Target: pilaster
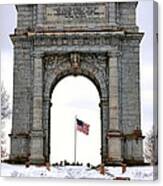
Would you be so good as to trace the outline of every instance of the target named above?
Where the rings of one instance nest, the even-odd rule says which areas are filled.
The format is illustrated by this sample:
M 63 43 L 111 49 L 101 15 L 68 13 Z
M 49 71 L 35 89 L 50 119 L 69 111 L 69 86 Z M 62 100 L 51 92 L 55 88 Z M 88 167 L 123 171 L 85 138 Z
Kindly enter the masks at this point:
M 120 162 L 122 161 L 122 157 L 121 140 L 122 136 L 120 126 L 120 114 L 119 109 L 120 111 L 119 98 L 119 87 L 118 68 L 118 56 L 121 54 L 118 52 L 113 52 L 108 54 L 108 58 L 109 84 L 109 127 L 107 136 L 108 142 L 108 161 L 110 162 L 114 161 L 115 162 Z
M 30 159 L 31 163 L 40 164 L 40 163 L 44 163 L 43 148 L 43 73 L 42 59 L 40 55 L 35 55 L 34 58 L 34 72 L 33 91 L 33 122 L 31 134 L 31 154 Z

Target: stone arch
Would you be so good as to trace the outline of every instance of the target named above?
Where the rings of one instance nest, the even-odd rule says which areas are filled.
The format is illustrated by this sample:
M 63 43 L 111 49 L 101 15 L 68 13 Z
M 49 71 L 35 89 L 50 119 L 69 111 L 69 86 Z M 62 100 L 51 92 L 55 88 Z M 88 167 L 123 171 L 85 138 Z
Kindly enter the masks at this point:
M 52 92 L 58 82 L 64 78 L 70 75 L 79 76 L 79 75 L 82 76 L 86 77 L 87 78 L 94 84 L 98 91 L 100 98 L 105 96 L 106 95 L 105 90 L 106 92 L 106 87 L 101 87 L 100 83 L 99 82 L 95 76 L 88 71 L 86 71 L 86 70 L 82 72 L 81 70 L 77 75 L 76 74 L 74 75 L 73 71 L 69 70 L 65 71 L 64 71 L 59 74 L 58 75 L 54 80 L 51 85 L 50 91 L 49 94 L 50 98 L 52 93 Z
M 143 155 L 142 144 L 143 138 L 141 130 L 140 116 L 139 71 L 139 45 L 144 33 L 138 32 L 138 27 L 135 23 L 136 11 L 136 2 L 117 3 L 108 2 L 106 3 L 93 3 L 89 6 L 102 13 L 100 15 L 93 11 L 88 16 L 86 11 L 89 5 L 81 3 L 79 8 L 77 4 L 31 5 L 17 5 L 18 17 L 18 24 L 14 34 L 10 36 L 14 45 L 14 59 L 13 114 L 11 140 L 11 149 L 10 160 L 15 161 L 21 158 L 22 162 L 29 161 L 34 164 L 41 164 L 48 160 L 49 149 L 48 136 L 49 127 L 48 122 L 49 118 L 50 92 L 59 80 L 67 75 L 84 75 L 93 81 L 99 91 L 101 101 L 100 105 L 101 109 L 102 143 L 101 157 L 103 162 L 109 164 L 116 164 L 122 161 L 133 164 L 138 162 L 143 164 Z M 74 18 L 55 15 L 48 16 L 48 11 L 52 12 L 56 8 L 65 12 L 68 10 L 75 12 L 85 12 L 85 19 L 81 20 L 81 16 L 76 15 Z M 22 16 L 26 10 L 27 17 Z M 128 12 L 122 16 L 122 12 Z M 83 11 L 76 11 L 79 9 Z
M 108 104 L 101 104 L 104 102 L 108 102 L 108 91 L 107 82 L 105 79 L 104 73 L 103 73 L 99 70 L 94 68 L 94 72 L 97 71 L 94 74 L 91 70 L 93 65 L 90 65 L 90 69 L 80 68 L 82 69 L 75 70 L 71 68 L 67 68 L 64 64 L 62 70 L 58 70 L 58 73 L 54 74 L 49 72 L 46 72 L 52 74 L 48 76 L 45 82 L 44 89 L 43 114 L 43 126 L 45 135 L 44 146 L 44 155 L 47 161 L 49 161 L 50 153 L 50 119 L 50 115 L 51 99 L 52 93 L 58 83 L 64 78 L 70 75 L 79 76 L 77 75 L 83 76 L 89 79 L 95 86 L 99 94 L 100 102 L 99 107 L 100 105 L 101 125 L 101 154 L 107 154 L 107 141 L 105 137 L 107 135 L 108 127 L 108 120 L 105 118 L 109 116 L 108 115 L 109 109 Z M 102 160 L 105 159 L 103 155 L 101 156 Z M 58 66 L 57 69 L 59 69 Z

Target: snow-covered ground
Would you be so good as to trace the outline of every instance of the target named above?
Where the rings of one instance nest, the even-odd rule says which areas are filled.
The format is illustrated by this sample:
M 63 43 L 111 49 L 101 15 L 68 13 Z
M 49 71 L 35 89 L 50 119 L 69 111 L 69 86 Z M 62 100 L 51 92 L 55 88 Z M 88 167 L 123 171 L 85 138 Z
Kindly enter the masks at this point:
M 23 165 L 9 165 L 11 164 L 2 163 L 1 166 L 1 176 L 25 177 L 46 177 L 61 178 L 65 178 L 88 179 L 105 179 L 112 180 L 116 178 L 117 177 L 127 177 L 131 179 L 132 180 L 153 180 L 153 167 L 127 167 L 127 171 L 123 174 L 122 173 L 122 168 L 120 167 L 106 167 L 106 173 L 105 175 L 101 175 L 98 170 L 87 168 L 89 167 L 83 166 L 67 166 L 59 167 L 61 166 L 55 167 L 50 167 L 50 171 L 48 171 L 46 167 L 42 166 L 43 167 L 31 166 L 27 168 Z

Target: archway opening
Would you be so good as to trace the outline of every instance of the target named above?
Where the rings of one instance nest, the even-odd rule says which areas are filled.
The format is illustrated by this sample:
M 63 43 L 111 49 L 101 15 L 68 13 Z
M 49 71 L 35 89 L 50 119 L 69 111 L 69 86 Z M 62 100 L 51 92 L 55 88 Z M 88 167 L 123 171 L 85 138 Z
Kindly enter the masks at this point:
M 100 99 L 99 94 L 97 89 L 95 85 L 87 78 L 83 76 L 78 76 L 76 77 L 72 76 L 68 76 L 60 80 L 53 91 L 51 100 L 52 104 L 51 110 L 50 139 L 50 162 L 54 163 L 66 160 L 71 163 L 74 162 L 74 127 L 76 122 L 75 117 L 85 122 L 90 125 L 89 131 L 89 135 L 85 135 L 84 133 L 77 131 L 76 146 L 76 161 L 85 164 L 89 162 L 90 163 L 95 165 L 100 163 L 101 159 L 100 151 L 101 147 L 101 132 L 100 109 L 99 105 Z

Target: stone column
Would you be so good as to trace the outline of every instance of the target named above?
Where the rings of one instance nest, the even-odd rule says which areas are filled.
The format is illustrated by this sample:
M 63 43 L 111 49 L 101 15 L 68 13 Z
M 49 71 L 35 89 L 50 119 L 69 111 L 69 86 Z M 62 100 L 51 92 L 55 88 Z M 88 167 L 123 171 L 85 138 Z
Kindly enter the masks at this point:
M 109 128 L 107 136 L 108 140 L 108 158 L 109 162 L 120 162 L 122 161 L 121 142 L 121 136 L 120 123 L 119 106 L 120 108 L 119 101 L 119 88 L 118 61 L 118 57 L 119 53 L 115 52 L 113 54 L 113 52 L 109 54 L 108 62 L 109 72 Z
M 107 161 L 108 148 L 106 147 L 108 146 L 107 141 L 107 137 L 106 139 L 108 128 L 108 118 L 109 112 L 108 114 L 109 108 L 108 109 L 109 105 L 108 102 L 109 104 L 108 98 L 101 98 L 99 106 L 100 106 L 101 110 L 101 125 L 102 123 L 101 130 L 101 157 L 102 157 L 101 159 L 103 163 L 106 163 Z
M 30 159 L 31 163 L 38 164 L 44 163 L 43 148 L 43 136 L 44 138 L 43 131 L 43 73 L 42 61 L 41 56 L 37 55 L 39 56 L 34 56 L 34 70 L 33 89 L 33 122 L 31 134 L 31 154 Z

